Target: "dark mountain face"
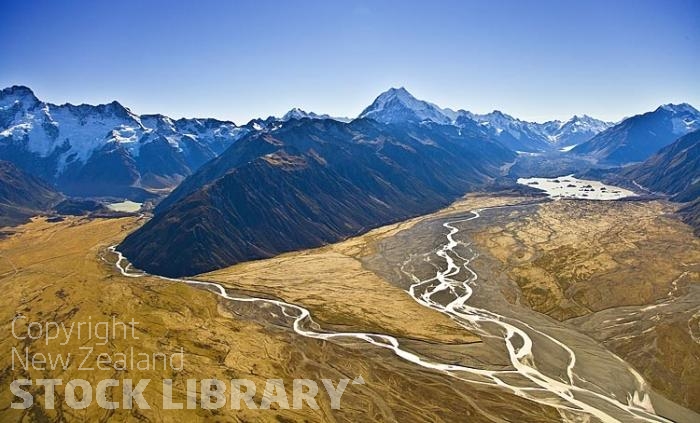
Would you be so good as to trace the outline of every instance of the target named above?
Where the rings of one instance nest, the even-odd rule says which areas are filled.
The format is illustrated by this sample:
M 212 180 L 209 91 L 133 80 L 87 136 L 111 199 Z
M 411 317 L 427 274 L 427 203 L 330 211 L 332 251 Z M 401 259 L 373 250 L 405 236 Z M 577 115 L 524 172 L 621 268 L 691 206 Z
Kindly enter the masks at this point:
M 429 212 L 449 203 L 469 190 L 489 182 L 498 175 L 501 167 L 515 158 L 515 154 L 489 138 L 477 128 L 469 130 L 427 122 L 386 125 L 367 119 L 359 119 L 349 123 L 326 120 L 301 119 L 289 121 L 274 131 L 248 135 L 186 180 L 159 206 L 153 219 L 125 239 L 119 248 L 136 266 L 154 273 L 173 276 L 197 274 L 246 260 L 267 257 L 287 251 L 321 245 L 394 221 Z
M 681 136 L 700 128 L 700 113 L 688 104 L 660 106 L 657 110 L 629 118 L 614 126 L 600 133 L 588 141 L 572 149 L 570 153 L 590 156 L 603 163 L 614 164 L 621 164 L 644 161 L 660 149 L 666 146 Z
M 0 161 L 0 226 L 12 225 L 20 223 L 32 216 L 47 210 L 60 201 L 62 197 L 41 180 L 25 173 L 11 163 L 4 161 Z
M 80 163 L 73 163 L 62 173 L 57 182 L 63 192 L 69 195 L 78 196 L 103 195 L 120 196 L 124 195 L 127 189 L 133 186 L 139 180 L 139 174 L 133 157 L 126 151 L 124 147 L 117 144 L 111 144 L 103 147 L 93 153 L 84 164 Z
M 621 174 L 625 178 L 632 180 L 653 191 L 669 194 L 677 201 L 685 202 L 694 200 L 700 196 L 700 130 L 685 135 L 670 145 L 662 149 L 644 162 L 624 169 Z
M 634 182 L 652 191 L 669 195 L 673 201 L 687 203 L 679 209 L 678 213 L 682 220 L 694 227 L 696 234 L 700 234 L 700 129 L 681 137 L 671 144 L 663 148 L 642 163 L 622 168 L 607 176 L 614 184 L 621 180 L 627 183 Z
M 64 104 L 59 106 L 40 102 L 27 87 L 12 87 L 0 91 L 0 159 L 11 161 L 25 171 L 47 181 L 66 193 L 78 196 L 124 196 L 136 200 L 149 196 L 148 190 L 174 187 L 183 179 L 206 162 L 222 152 L 251 129 L 227 122 L 210 119 L 182 119 L 174 121 L 163 115 L 136 115 L 117 102 L 97 106 Z

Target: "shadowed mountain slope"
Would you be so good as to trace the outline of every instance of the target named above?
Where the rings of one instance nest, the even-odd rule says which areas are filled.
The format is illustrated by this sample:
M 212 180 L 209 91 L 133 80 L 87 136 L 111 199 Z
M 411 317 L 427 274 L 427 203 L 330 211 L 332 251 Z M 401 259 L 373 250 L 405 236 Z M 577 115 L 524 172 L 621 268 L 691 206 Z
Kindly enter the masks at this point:
M 605 130 L 586 142 L 572 149 L 570 153 L 589 156 L 596 159 L 603 163 L 622 165 L 628 163 L 644 161 L 659 150 L 673 142 L 679 137 L 700 128 L 700 112 L 688 104 L 670 104 L 659 107 L 654 111 L 631 117 L 610 128 Z
M 148 223 L 125 239 L 119 248 L 136 266 L 150 272 L 172 276 L 196 274 L 247 260 L 272 256 L 287 251 L 316 246 L 335 241 L 390 222 L 429 212 L 443 206 L 477 186 L 489 183 L 500 174 L 501 167 L 515 159 L 515 154 L 487 136 L 477 128 L 466 130 L 430 122 L 385 125 L 369 119 L 359 119 L 347 124 L 338 121 L 301 119 L 288 122 L 272 132 L 252 134 L 242 139 L 185 181 L 157 208 L 155 216 Z
M 694 131 L 680 138 L 672 144 L 664 148 L 641 164 L 626 168 L 622 172 L 622 176 L 628 179 L 633 180 L 648 189 L 674 196 L 674 200 L 682 202 L 695 200 L 700 194 L 700 131 Z
M 0 226 L 11 225 L 21 223 L 29 217 L 46 210 L 61 200 L 61 195 L 52 190 L 45 182 L 22 171 L 11 163 L 4 161 L 0 161 Z

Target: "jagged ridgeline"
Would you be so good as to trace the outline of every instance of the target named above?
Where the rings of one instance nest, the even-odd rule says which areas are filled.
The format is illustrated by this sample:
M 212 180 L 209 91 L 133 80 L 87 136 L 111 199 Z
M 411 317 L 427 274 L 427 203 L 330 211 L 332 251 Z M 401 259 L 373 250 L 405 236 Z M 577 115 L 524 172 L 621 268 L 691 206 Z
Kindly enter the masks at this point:
M 700 129 L 700 112 L 688 104 L 666 104 L 653 111 L 631 117 L 608 129 L 599 133 L 589 140 L 573 148 L 570 153 L 586 156 L 601 163 L 617 165 L 638 162 L 645 160 L 662 148 L 668 145 L 687 133 Z
M 14 86 L 0 91 L 0 159 L 10 161 L 23 170 L 46 181 L 66 194 L 81 196 L 119 196 L 138 200 L 153 196 L 150 191 L 172 188 L 204 163 L 218 155 L 248 130 L 232 123 L 213 119 L 184 119 L 174 120 L 162 115 L 137 115 L 117 102 L 100 105 L 56 105 L 40 101 L 28 87 Z
M 493 181 L 500 173 L 502 167 L 515 159 L 516 154 L 488 136 L 487 132 L 478 126 L 463 128 L 431 122 L 383 124 L 370 119 L 358 119 L 348 123 L 331 120 L 302 119 L 289 122 L 273 131 L 251 134 L 241 139 L 219 157 L 204 166 L 181 185 L 157 208 L 155 216 L 141 228 L 126 238 L 119 247 L 136 266 L 153 273 L 174 276 L 196 274 L 239 262 L 332 242 L 386 223 L 425 213 L 446 205 L 465 192 Z

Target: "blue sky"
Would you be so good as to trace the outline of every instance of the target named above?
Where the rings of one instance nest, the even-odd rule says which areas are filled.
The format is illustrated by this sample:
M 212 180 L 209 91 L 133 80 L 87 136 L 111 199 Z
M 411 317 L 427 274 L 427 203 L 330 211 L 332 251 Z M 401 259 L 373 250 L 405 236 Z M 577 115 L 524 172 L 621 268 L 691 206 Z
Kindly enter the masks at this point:
M 412 94 L 443 106 L 481 112 L 498 109 L 521 118 L 540 121 L 585 113 L 610 120 L 650 110 L 665 102 L 688 102 L 700 108 L 700 0 L 646 1 L 421 1 L 189 1 L 4 1 L 0 2 L 0 85 L 29 85 L 41 99 L 56 103 L 103 103 L 116 99 L 137 113 L 161 113 L 174 117 L 217 117 L 243 123 L 254 117 L 278 115 L 293 107 L 341 116 L 355 116 L 388 86 L 405 86 Z

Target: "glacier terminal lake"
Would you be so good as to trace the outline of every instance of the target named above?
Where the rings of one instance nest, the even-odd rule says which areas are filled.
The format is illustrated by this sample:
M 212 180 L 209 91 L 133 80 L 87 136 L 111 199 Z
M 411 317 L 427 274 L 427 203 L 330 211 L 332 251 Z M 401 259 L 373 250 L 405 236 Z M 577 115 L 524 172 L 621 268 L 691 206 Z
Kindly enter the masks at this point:
M 552 198 L 557 199 L 577 199 L 600 200 L 614 200 L 633 196 L 637 196 L 634 192 L 620 187 L 605 184 L 599 181 L 580 179 L 576 178 L 570 175 L 552 178 L 542 178 L 538 177 L 528 178 L 518 178 L 517 183 L 544 191 Z
M 134 202 L 129 200 L 125 200 L 125 201 L 107 204 L 107 207 L 111 210 L 121 212 L 127 212 L 131 213 L 139 211 L 143 203 Z

